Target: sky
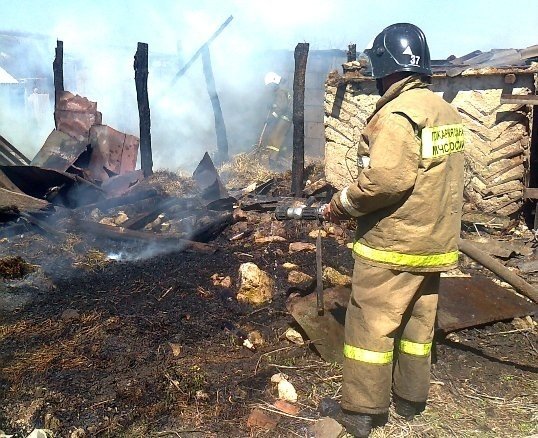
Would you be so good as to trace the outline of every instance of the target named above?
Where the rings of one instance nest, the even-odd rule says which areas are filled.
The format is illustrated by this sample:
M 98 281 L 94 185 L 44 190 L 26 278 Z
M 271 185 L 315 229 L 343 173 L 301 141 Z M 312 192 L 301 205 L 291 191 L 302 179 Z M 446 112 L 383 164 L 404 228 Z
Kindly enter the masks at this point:
M 419 26 L 426 34 L 433 59 L 442 59 L 452 55 L 460 56 L 476 50 L 488 51 L 493 48 L 522 48 L 538 43 L 538 1 L 518 0 L 513 8 L 506 1 L 438 0 L 383 1 L 345 0 L 165 0 L 17 0 L 0 0 L 1 12 L 0 31 L 27 32 L 49 36 L 51 46 L 42 62 L 46 66 L 52 66 L 55 39 L 64 41 L 64 54 L 84 61 L 88 79 L 82 88 L 70 83 L 71 90 L 97 102 L 105 124 L 137 136 L 138 118 L 132 63 L 138 41 L 149 43 L 149 52 L 176 56 L 185 62 L 231 14 L 234 19 L 210 47 L 215 79 L 228 129 L 232 151 L 249 149 L 258 137 L 265 115 L 261 113 L 259 123 L 255 123 L 254 104 L 262 92 L 267 52 L 280 49 L 292 51 L 298 42 L 310 42 L 310 50 L 329 49 L 347 49 L 348 44 L 355 43 L 359 52 L 385 27 L 396 22 L 410 22 Z M 214 147 L 214 121 L 199 61 L 171 90 L 168 81 L 157 77 L 150 71 L 149 88 L 152 117 L 152 137 L 157 145 L 154 157 L 157 167 L 169 167 L 196 163 L 207 149 Z M 5 105 L 0 111 L 0 133 L 32 157 L 40 148 L 53 126 L 52 114 L 37 137 L 32 130 L 26 130 L 12 114 L 6 114 Z M 122 55 L 108 49 L 113 47 L 125 49 Z M 23 127 L 17 132 L 9 133 L 18 126 Z
M 94 42 L 115 41 L 123 45 L 135 44 L 139 41 L 147 42 L 158 51 L 175 52 L 178 41 L 183 40 L 186 48 L 193 47 L 205 40 L 229 15 L 235 15 L 233 24 L 220 41 L 223 50 L 231 44 L 238 50 L 247 50 L 256 45 L 281 49 L 293 48 L 298 42 L 310 42 L 312 49 L 346 48 L 349 43 L 356 43 L 360 50 L 382 29 L 393 22 L 410 22 L 422 28 L 428 39 L 433 58 L 445 58 L 451 54 L 460 55 L 478 49 L 485 51 L 494 48 L 521 48 L 538 43 L 536 32 L 538 25 L 538 3 L 532 0 L 518 0 L 514 7 L 504 0 L 411 0 L 407 1 L 321 0 L 273 0 L 269 1 L 249 0 L 129 0 L 17 0 L 1 0 L 2 9 L 1 28 L 46 34 L 78 44 L 85 40 Z

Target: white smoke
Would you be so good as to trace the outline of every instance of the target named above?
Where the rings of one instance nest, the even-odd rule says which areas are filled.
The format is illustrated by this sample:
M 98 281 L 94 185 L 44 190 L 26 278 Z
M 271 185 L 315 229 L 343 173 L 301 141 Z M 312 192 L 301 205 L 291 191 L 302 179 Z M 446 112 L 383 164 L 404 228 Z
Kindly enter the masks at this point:
M 524 47 L 535 43 L 533 31 L 537 21 L 531 13 L 521 17 L 520 10 L 533 10 L 534 1 L 522 0 L 515 9 L 494 2 L 457 0 L 450 2 L 437 2 L 434 8 L 431 1 L 417 0 L 412 2 L 388 1 L 376 4 L 362 0 L 261 0 L 193 1 L 162 0 L 158 2 L 94 0 L 90 2 L 23 0 L 3 4 L 2 17 L 3 29 L 44 34 L 49 37 L 46 46 L 38 55 L 51 76 L 56 38 L 64 42 L 65 88 L 97 102 L 105 124 L 138 136 L 138 112 L 134 80 L 133 57 L 139 41 L 149 43 L 150 61 L 149 88 L 155 168 L 193 167 L 207 150 L 215 150 L 215 137 L 213 115 L 202 72 L 201 58 L 197 60 L 186 74 L 171 88 L 170 83 L 174 74 L 231 14 L 235 18 L 210 47 L 214 73 L 232 152 L 248 150 L 256 141 L 266 116 L 263 77 L 267 71 L 293 68 L 293 49 L 298 42 L 310 42 L 310 49 L 347 49 L 348 43 L 356 43 L 359 50 L 380 30 L 391 23 L 407 21 L 417 24 L 425 31 L 434 58 L 444 58 L 451 54 L 461 55 L 477 49 Z M 2 101 L 0 107 L 0 133 L 33 157 L 54 125 L 51 107 L 45 122 L 29 128 L 26 111 Z M 37 54 L 19 55 L 21 64 Z

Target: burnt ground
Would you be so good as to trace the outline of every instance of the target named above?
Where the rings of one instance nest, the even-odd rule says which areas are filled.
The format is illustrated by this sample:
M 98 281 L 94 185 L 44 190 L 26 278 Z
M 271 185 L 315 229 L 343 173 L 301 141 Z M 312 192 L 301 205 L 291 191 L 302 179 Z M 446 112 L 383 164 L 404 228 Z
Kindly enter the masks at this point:
M 289 288 L 283 262 L 297 263 L 302 271 L 314 276 L 314 252 L 288 253 L 289 241 L 315 241 L 307 237 L 307 225 L 287 225 L 286 242 L 258 245 L 247 239 L 233 243 L 227 239 L 236 233 L 234 226 L 212 243 L 221 248 L 215 253 L 173 252 L 138 261 L 120 262 L 79 258 L 96 244 L 73 238 L 53 245 L 42 237 L 4 241 L 1 255 L 16 254 L 41 267 L 44 278 L 37 289 L 25 284 L 11 293 L 32 297 L 26 305 L 0 313 L 0 429 L 21 438 L 36 427 L 48 427 L 61 437 L 84 436 L 135 437 L 162 436 L 201 437 L 283 437 L 308 436 L 307 429 L 319 417 L 315 409 L 322 396 L 339 396 L 342 372 L 338 365 L 324 363 L 310 347 L 292 344 L 282 335 L 293 322 L 284 305 Z M 387 424 L 373 432 L 376 437 L 401 436 L 432 437 L 457 436 L 492 437 L 502 436 L 523 437 L 538 433 L 538 339 L 536 328 L 518 328 L 509 321 L 462 331 L 438 338 L 429 406 L 424 414 L 408 424 L 391 415 Z M 280 421 L 274 430 L 248 428 L 247 419 L 254 406 L 271 410 L 277 394 L 269 379 L 278 371 L 286 373 L 299 394 L 300 412 L 292 417 L 265 411 Z M 272 303 L 256 308 L 235 301 L 239 264 L 252 261 L 276 280 L 276 293 Z M 324 263 L 350 275 L 353 262 L 349 251 L 330 236 L 324 242 Z M 266 342 L 253 352 L 241 345 L 242 334 L 258 330 Z M 229 289 L 212 283 L 212 274 L 232 277 L 233 284 Z

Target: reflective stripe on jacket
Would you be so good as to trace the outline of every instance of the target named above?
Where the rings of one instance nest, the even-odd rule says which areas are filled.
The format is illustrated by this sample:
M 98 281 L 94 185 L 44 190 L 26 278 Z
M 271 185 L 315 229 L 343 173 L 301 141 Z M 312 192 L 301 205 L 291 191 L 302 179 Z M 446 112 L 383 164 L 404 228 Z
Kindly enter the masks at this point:
M 393 85 L 378 102 L 376 108 L 362 134 L 362 140 L 359 149 L 369 151 L 369 165 L 360 174 L 356 182 L 335 195 L 331 205 L 337 215 L 356 217 L 358 221 L 354 255 L 373 265 L 390 267 L 398 270 L 421 271 L 442 271 L 454 268 L 458 260 L 457 244 L 460 228 L 463 185 L 463 169 L 464 131 L 461 118 L 454 108 L 434 93 L 416 76 L 411 76 Z

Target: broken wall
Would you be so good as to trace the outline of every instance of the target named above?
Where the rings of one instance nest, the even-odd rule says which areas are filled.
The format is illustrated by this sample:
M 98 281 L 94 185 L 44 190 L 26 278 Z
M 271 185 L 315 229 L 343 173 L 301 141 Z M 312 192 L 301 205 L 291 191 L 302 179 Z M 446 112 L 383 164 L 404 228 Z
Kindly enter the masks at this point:
M 466 136 L 465 157 L 465 210 L 478 210 L 507 216 L 519 212 L 523 203 L 523 190 L 526 185 L 527 170 L 530 154 L 530 124 L 531 112 L 529 106 L 518 104 L 500 104 L 501 94 L 535 94 L 534 74 L 538 69 L 496 69 L 468 70 L 459 76 L 434 75 L 432 89 L 457 108 L 462 117 Z M 357 177 L 356 157 L 358 140 L 368 117 L 374 111 L 378 97 L 374 81 L 362 79 L 346 81 L 338 86 L 331 79 L 327 81 L 325 98 L 326 174 L 328 182 L 339 188 L 349 184 Z

